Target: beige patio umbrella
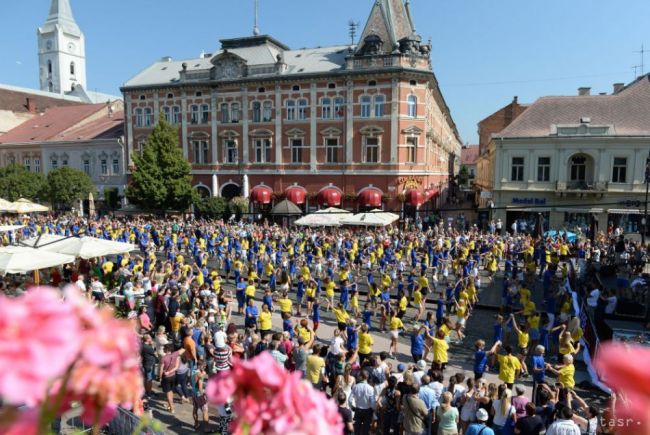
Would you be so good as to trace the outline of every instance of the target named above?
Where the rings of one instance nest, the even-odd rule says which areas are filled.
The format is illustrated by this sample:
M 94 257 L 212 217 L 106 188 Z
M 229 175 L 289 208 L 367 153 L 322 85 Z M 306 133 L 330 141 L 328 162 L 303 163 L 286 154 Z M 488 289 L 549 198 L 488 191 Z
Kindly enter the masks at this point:
M 12 210 L 13 204 L 13 203 L 4 199 L 0 198 L 0 212 L 7 212 Z
M 12 207 L 10 212 L 18 214 L 30 213 L 39 212 L 45 212 L 49 211 L 49 207 L 38 204 L 28 200 L 24 198 L 21 198 L 12 203 Z

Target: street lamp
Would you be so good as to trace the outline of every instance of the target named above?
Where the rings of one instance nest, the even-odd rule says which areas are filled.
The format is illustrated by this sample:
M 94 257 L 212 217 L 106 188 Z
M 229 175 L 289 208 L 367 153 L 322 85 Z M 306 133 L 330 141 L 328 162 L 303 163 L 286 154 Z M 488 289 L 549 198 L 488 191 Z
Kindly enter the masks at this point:
M 647 227 L 648 217 L 648 187 L 650 187 L 650 150 L 648 156 L 645 161 L 645 204 L 643 212 L 643 219 L 641 219 L 641 227 L 643 228 L 643 232 L 641 234 L 641 244 L 645 245 L 645 235 Z

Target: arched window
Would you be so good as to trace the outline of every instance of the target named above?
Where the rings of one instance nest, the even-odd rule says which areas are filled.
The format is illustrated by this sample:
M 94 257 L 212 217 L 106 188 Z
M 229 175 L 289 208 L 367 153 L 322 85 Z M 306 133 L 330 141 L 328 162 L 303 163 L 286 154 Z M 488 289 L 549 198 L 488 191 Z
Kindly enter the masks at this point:
M 261 103 L 258 101 L 256 101 L 252 103 L 253 117 L 253 122 L 260 122 L 261 120 Z
M 197 105 L 192 105 L 190 109 L 191 116 L 190 119 L 191 124 L 198 124 L 199 122 L 199 106 Z
M 413 118 L 417 117 L 417 97 L 413 95 L 409 95 L 407 102 L 408 110 L 408 116 Z
M 47 63 L 48 74 L 51 75 L 52 73 L 52 63 L 49 59 Z
M 343 117 L 345 113 L 344 106 L 344 101 L 345 101 L 343 97 L 337 97 L 335 98 L 334 99 L 334 116 L 337 118 L 341 118 Z
M 329 98 L 324 98 L 321 100 L 322 114 L 322 119 L 331 119 L 332 116 L 331 111 L 331 99 Z
M 372 101 L 370 96 L 362 96 L 360 100 L 361 102 L 361 117 L 364 118 L 369 118 L 371 113 L 371 101 Z
M 272 120 L 273 110 L 273 106 L 271 101 L 265 101 L 263 104 L 263 121 L 265 122 L 269 122 Z
M 74 76 L 75 74 L 75 64 L 76 63 L 72 62 L 70 64 L 70 74 Z
M 301 99 L 299 100 L 298 101 L 298 119 L 301 120 L 305 120 L 307 117 L 307 105 L 308 103 L 306 99 Z
M 291 121 L 295 119 L 295 101 L 293 100 L 288 100 L 286 101 L 287 109 L 287 120 Z

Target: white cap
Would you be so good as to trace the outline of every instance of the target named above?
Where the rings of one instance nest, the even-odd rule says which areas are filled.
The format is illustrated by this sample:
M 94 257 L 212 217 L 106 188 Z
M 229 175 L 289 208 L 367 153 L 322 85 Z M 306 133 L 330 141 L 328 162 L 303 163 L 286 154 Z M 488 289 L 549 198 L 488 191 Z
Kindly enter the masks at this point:
M 484 409 L 483 408 L 479 408 L 476 412 L 476 416 L 477 420 L 482 422 L 487 421 L 489 417 L 488 412 Z
M 215 338 L 215 345 L 217 348 L 221 348 L 225 347 L 225 337 L 222 335 L 224 334 L 217 334 Z
M 426 368 L 426 361 L 422 360 L 419 360 L 417 363 L 417 367 L 422 370 L 425 370 Z

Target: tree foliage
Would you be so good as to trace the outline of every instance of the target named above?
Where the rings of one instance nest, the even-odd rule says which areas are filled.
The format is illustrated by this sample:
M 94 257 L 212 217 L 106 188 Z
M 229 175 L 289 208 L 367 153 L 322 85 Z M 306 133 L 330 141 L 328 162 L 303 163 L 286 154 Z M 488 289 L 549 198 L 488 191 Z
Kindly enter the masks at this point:
M 73 205 L 78 201 L 87 199 L 90 193 L 96 194 L 95 186 L 89 176 L 83 171 L 67 166 L 63 166 L 49 172 L 47 178 L 47 186 L 48 196 L 52 205 L 59 205 L 65 207 L 69 207 Z
M 195 206 L 196 214 L 200 217 L 214 219 L 228 219 L 231 213 L 228 202 L 225 198 L 219 197 L 210 197 L 206 198 L 202 198 L 195 202 Z
M 0 197 L 9 201 L 14 201 L 20 198 L 25 198 L 31 200 L 35 200 L 43 196 L 45 184 L 45 177 L 40 173 L 28 171 L 24 166 L 16 164 L 11 164 L 0 169 Z
M 135 168 L 132 173 L 132 180 L 126 191 L 128 200 L 146 210 L 157 211 L 173 210 L 183 211 L 191 204 L 196 194 L 191 185 L 190 165 L 184 157 L 178 141 L 178 130 L 170 125 L 163 119 L 161 119 L 145 143 L 141 154 L 134 154 L 133 159 Z

